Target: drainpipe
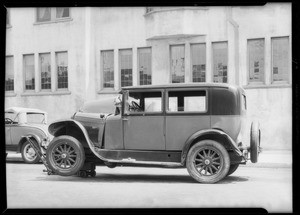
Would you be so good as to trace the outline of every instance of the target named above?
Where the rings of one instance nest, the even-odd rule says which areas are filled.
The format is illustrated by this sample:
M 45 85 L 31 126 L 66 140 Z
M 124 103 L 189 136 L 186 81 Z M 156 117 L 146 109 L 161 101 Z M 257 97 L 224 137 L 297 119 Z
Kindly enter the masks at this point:
M 240 85 L 239 76 L 240 76 L 239 65 L 239 26 L 237 22 L 232 18 L 232 7 L 229 7 L 227 10 L 227 21 L 233 26 L 234 30 L 234 55 L 235 61 L 234 65 L 235 69 L 235 83 L 236 85 Z

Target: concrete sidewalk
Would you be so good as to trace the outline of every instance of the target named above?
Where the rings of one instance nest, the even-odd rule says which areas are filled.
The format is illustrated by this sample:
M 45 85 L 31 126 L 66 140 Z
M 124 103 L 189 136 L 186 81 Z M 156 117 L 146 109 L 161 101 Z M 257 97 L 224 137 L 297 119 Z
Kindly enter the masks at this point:
M 285 168 L 291 168 L 292 166 L 292 151 L 290 150 L 263 150 L 259 155 L 257 163 L 253 163 L 249 160 L 246 165 L 239 165 L 242 167 L 264 167 Z M 13 152 L 9 152 L 6 159 L 8 161 L 23 161 L 21 155 Z

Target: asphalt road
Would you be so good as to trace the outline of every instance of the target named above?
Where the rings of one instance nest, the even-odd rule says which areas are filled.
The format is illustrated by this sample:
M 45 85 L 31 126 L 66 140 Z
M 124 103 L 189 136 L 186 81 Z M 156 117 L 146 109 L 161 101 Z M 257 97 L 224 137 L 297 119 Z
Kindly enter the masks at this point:
M 96 168 L 97 174 L 95 178 L 81 178 L 77 176 L 64 177 L 56 175 L 48 175 L 42 171 L 45 167 L 41 164 L 29 165 L 22 162 L 16 162 L 7 161 L 6 165 L 7 187 L 7 204 L 8 208 L 166 208 L 185 208 L 228 207 L 232 208 L 237 207 L 255 207 L 264 208 L 269 212 L 292 212 L 292 168 L 259 168 L 242 166 L 232 175 L 217 184 L 201 184 L 194 181 L 188 174 L 186 169 L 173 169 L 151 168 L 129 167 L 117 167 L 112 169 L 102 166 Z

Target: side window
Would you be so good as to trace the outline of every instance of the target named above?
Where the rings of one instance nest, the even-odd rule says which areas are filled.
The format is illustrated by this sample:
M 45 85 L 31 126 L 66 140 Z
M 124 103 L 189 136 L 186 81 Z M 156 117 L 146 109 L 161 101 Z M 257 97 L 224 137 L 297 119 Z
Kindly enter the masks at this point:
M 170 91 L 168 94 L 168 106 L 167 111 L 170 112 L 206 112 L 207 110 L 207 94 L 205 90 L 199 90 L 195 91 Z
M 133 92 L 125 93 L 125 101 L 124 99 L 125 105 L 124 110 L 125 114 L 144 113 L 157 113 L 162 112 L 162 93 L 158 91 L 154 92 Z
M 16 113 L 12 113 L 9 112 L 5 113 L 5 118 L 6 118 L 10 119 L 6 121 L 5 119 L 5 124 L 18 124 L 18 120 L 19 121 Z

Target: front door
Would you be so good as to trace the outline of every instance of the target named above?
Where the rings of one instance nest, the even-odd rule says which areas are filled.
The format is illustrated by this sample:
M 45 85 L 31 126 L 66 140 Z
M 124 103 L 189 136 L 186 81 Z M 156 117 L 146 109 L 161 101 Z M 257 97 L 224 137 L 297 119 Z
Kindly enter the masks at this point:
M 165 150 L 165 118 L 163 112 L 163 95 L 162 91 L 156 90 L 149 90 L 147 91 L 125 91 L 123 95 L 123 118 L 124 140 L 124 148 L 131 150 Z

